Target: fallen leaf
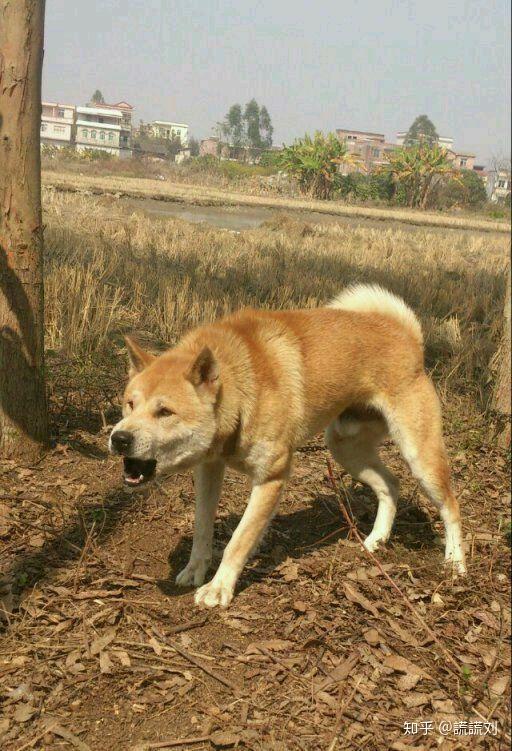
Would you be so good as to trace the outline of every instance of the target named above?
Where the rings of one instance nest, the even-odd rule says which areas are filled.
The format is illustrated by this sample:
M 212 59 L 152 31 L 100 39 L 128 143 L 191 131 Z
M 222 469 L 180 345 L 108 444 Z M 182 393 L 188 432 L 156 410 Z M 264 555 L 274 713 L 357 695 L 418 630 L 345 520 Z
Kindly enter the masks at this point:
M 379 632 L 374 628 L 370 628 L 363 633 L 364 638 L 368 643 L 372 645 L 376 645 L 380 643 L 381 639 Z
M 419 676 L 420 677 L 429 677 L 422 669 L 402 656 L 395 654 L 385 656 L 383 663 L 386 667 L 390 668 L 395 671 Z
M 429 693 L 413 692 L 402 697 L 401 697 L 404 704 L 409 708 L 413 708 L 425 705 L 429 703 L 431 696 Z
M 241 736 L 231 732 L 227 731 L 216 731 L 210 735 L 210 740 L 213 745 L 217 747 L 226 747 L 233 746 L 241 741 Z
M 345 582 L 343 584 L 345 595 L 349 601 L 358 604 L 366 610 L 372 613 L 373 617 L 378 617 L 378 609 L 359 591 L 355 585 Z
M 108 674 L 112 672 L 112 663 L 109 656 L 108 652 L 101 652 L 99 657 L 100 665 L 100 672 L 103 674 Z
M 340 682 L 346 679 L 352 672 L 361 657 L 358 651 L 351 654 L 324 677 L 317 681 L 316 686 L 316 691 L 321 691 L 331 684 Z
M 262 648 L 272 651 L 284 651 L 294 646 L 294 643 L 288 640 L 276 639 L 268 640 L 250 643 L 246 649 L 246 654 L 253 654 L 261 651 Z
M 397 685 L 400 690 L 407 691 L 415 688 L 421 677 L 421 676 L 417 674 L 407 673 L 399 678 Z
M 0 537 L 6 536 L 12 528 L 13 524 L 11 520 L 11 510 L 9 506 L 4 503 L 0 503 Z
M 497 696 L 501 696 L 505 691 L 507 687 L 509 680 L 509 676 L 505 674 L 496 676 L 489 681 L 489 686 L 491 693 Z
M 117 628 L 109 628 L 106 632 L 99 637 L 94 640 L 91 644 L 90 651 L 93 656 L 100 653 L 102 651 L 116 638 Z
M 16 722 L 22 723 L 26 722 L 32 718 L 36 711 L 32 705 L 28 703 L 23 703 L 18 705 L 14 713 L 13 717 Z

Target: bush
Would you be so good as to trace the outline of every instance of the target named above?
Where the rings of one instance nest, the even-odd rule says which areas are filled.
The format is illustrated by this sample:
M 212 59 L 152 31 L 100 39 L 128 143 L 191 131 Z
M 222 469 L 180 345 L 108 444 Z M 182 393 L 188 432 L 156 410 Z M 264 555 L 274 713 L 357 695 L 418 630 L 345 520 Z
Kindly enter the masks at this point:
M 477 208 L 483 206 L 487 200 L 487 195 L 484 183 L 480 176 L 472 170 L 464 170 L 459 173 L 458 179 L 451 179 L 444 185 L 440 187 L 437 195 L 433 199 L 433 203 L 436 208 L 451 208 L 457 206 L 472 208 Z
M 392 177 L 389 173 L 374 173 L 367 175 L 355 172 L 340 178 L 339 194 L 346 198 L 350 197 L 358 201 L 379 200 L 390 201 L 393 197 L 395 192 L 395 188 Z

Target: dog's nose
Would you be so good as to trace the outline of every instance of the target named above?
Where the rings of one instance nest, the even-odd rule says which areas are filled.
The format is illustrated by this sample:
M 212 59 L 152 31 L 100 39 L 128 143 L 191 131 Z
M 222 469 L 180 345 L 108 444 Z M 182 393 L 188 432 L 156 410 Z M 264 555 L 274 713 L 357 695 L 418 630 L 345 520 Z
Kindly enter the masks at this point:
M 113 447 L 118 453 L 122 454 L 126 454 L 129 450 L 132 443 L 133 435 L 130 431 L 114 431 L 111 436 L 111 442 Z

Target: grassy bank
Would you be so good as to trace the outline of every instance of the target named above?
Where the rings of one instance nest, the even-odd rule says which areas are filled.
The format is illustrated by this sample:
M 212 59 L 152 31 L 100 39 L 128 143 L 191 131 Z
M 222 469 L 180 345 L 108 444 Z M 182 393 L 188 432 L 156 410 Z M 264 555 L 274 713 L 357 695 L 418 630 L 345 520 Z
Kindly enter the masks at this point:
M 312 211 L 339 216 L 401 222 L 421 226 L 443 227 L 505 233 L 510 233 L 510 222 L 474 218 L 467 215 L 460 216 L 389 207 L 379 208 L 368 206 L 356 206 L 336 201 L 324 201 L 256 195 L 221 189 L 208 185 L 201 184 L 173 183 L 166 180 L 146 179 L 122 176 L 81 174 L 51 171 L 43 171 L 43 184 L 67 192 L 79 192 L 103 194 L 108 193 L 139 198 L 152 198 L 157 200 L 186 202 L 197 205 L 240 206 L 251 206 L 266 207 L 290 211 Z

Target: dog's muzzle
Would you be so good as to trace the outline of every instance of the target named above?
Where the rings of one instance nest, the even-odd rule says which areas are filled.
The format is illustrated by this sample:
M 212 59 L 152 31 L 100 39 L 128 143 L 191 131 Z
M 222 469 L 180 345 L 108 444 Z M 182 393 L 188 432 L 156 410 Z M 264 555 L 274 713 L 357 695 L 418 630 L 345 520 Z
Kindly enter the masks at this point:
M 155 460 L 144 460 L 133 458 L 129 458 L 125 457 L 123 461 L 124 463 L 124 475 L 123 477 L 124 483 L 132 487 L 140 486 L 152 479 L 155 474 L 157 461 Z

